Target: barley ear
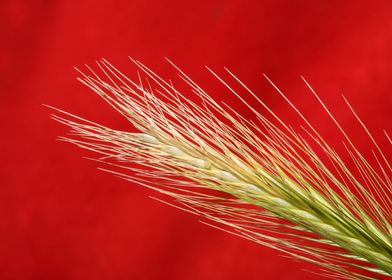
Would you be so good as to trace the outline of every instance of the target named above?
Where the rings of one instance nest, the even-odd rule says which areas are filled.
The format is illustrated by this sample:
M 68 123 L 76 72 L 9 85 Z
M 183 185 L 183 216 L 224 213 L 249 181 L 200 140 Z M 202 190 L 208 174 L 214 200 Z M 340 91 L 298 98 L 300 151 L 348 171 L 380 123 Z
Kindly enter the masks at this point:
M 101 97 L 128 120 L 133 127 L 130 131 L 115 130 L 56 109 L 53 118 L 71 128 L 72 136 L 60 139 L 100 154 L 98 161 L 105 163 L 105 170 L 128 180 L 175 198 L 175 202 L 164 202 L 203 217 L 205 222 L 212 226 L 261 244 L 280 250 L 298 259 L 315 263 L 321 267 L 321 273 L 332 278 L 357 279 L 377 279 L 384 276 L 392 276 L 392 255 L 391 198 L 392 186 L 390 179 L 391 167 L 385 155 L 349 103 L 348 107 L 364 128 L 366 137 L 370 137 L 375 149 L 374 155 L 379 165 L 373 167 L 360 152 L 306 80 L 304 82 L 341 133 L 346 145 L 347 154 L 352 161 L 349 165 L 323 138 L 305 117 L 270 79 L 266 78 L 287 103 L 297 112 L 304 123 L 303 136 L 283 121 L 233 73 L 226 69 L 233 82 L 249 93 L 248 99 L 239 94 L 224 80 L 208 69 L 240 102 L 244 103 L 255 116 L 252 120 L 246 119 L 226 104 L 217 102 L 175 65 L 171 62 L 184 82 L 198 98 L 199 102 L 187 97 L 140 62 L 132 60 L 147 79 L 138 78 L 134 82 L 105 60 L 97 63 L 101 75 L 96 74 L 90 67 L 88 74 L 81 72 L 79 80 Z M 261 114 L 256 108 L 262 108 L 267 114 Z

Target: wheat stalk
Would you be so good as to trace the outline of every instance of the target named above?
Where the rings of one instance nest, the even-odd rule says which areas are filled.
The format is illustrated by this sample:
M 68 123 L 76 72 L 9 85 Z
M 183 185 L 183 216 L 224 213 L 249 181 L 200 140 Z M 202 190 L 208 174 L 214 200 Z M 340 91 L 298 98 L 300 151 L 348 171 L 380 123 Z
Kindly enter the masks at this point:
M 247 120 L 227 105 L 217 103 L 200 87 L 173 64 L 180 76 L 202 101 L 200 106 L 184 96 L 169 82 L 165 81 L 138 61 L 133 61 L 147 77 L 144 85 L 140 76 L 137 82 L 131 80 L 104 59 L 97 64 L 103 75 L 103 79 L 90 68 L 91 74 L 82 74 L 80 81 L 89 87 L 122 114 L 139 132 L 117 131 L 56 109 L 68 117 L 53 115 L 54 119 L 71 127 L 74 137 L 61 139 L 103 155 L 98 160 L 112 166 L 111 170 L 105 170 L 175 198 L 177 202 L 174 206 L 209 219 L 213 226 L 262 244 L 285 252 L 297 258 L 321 265 L 323 274 L 336 278 L 355 279 L 376 279 L 382 275 L 392 277 L 392 248 L 391 207 L 389 199 L 392 189 L 389 177 L 391 168 L 384 154 L 347 101 L 349 107 L 363 126 L 376 148 L 375 157 L 379 165 L 374 167 L 364 158 L 307 82 L 303 79 L 342 133 L 347 143 L 346 148 L 357 170 L 350 170 L 341 158 L 323 139 L 312 125 L 274 84 L 266 77 L 287 102 L 295 109 L 306 125 L 304 138 L 287 125 L 230 71 L 226 69 L 230 76 L 240 85 L 271 115 L 269 119 L 260 113 L 226 83 L 212 71 L 208 69 L 230 91 L 254 113 L 258 123 Z M 218 192 L 211 194 L 205 188 L 230 194 L 231 198 L 223 197 Z M 314 151 L 317 147 L 325 159 Z M 121 168 L 118 172 L 112 169 Z

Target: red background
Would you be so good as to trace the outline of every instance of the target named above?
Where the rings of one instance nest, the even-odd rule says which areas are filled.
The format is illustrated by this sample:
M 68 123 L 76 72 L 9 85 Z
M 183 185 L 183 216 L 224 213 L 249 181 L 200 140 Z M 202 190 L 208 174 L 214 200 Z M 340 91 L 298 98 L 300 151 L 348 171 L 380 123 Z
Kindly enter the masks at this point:
M 88 154 L 68 144 L 56 141 L 56 136 L 66 134 L 66 129 L 49 119 L 50 110 L 43 107 L 42 103 L 53 105 L 117 128 L 126 128 L 126 123 L 97 98 L 75 80 L 76 72 L 71 68 L 104 57 L 128 73 L 134 70 L 126 56 L 136 57 L 167 78 L 175 75 L 162 58 L 166 55 L 202 84 L 213 88 L 216 81 L 208 76 L 202 65 L 207 65 L 221 73 L 224 65 L 234 71 L 277 112 L 291 119 L 291 113 L 260 75 L 265 72 L 287 93 L 330 141 L 337 142 L 341 139 L 298 77 L 304 74 L 367 155 L 369 142 L 361 140 L 364 134 L 339 96 L 344 93 L 374 133 L 384 149 L 389 148 L 381 129 L 391 129 L 392 9 L 389 1 L 121 1 L 20 1 L 2 0 L 0 12 L 1 161 L 0 214 L 0 279 L 214 279 L 218 280 L 241 279 L 321 279 L 300 269 L 313 267 L 282 257 L 275 251 L 229 235 L 198 223 L 197 218 L 148 198 L 151 192 L 96 170 L 96 163 L 81 158 Z M 216 91 L 212 94 L 217 100 L 227 98 L 227 92 Z

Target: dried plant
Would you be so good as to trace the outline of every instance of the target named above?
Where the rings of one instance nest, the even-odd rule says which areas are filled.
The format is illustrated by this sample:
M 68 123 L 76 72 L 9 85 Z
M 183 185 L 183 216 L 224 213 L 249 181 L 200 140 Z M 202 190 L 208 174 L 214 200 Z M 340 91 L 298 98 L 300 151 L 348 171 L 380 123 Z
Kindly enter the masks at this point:
M 193 101 L 182 94 L 169 82 L 164 80 L 138 61 L 133 61 L 146 77 L 146 82 L 139 77 L 135 83 L 106 61 L 97 62 L 101 72 L 101 77 L 90 68 L 79 80 L 93 90 L 129 121 L 138 132 L 117 131 L 56 109 L 61 114 L 53 115 L 54 119 L 72 128 L 72 136 L 62 139 L 102 155 L 98 160 L 112 166 L 105 170 L 174 198 L 174 206 L 203 217 L 211 221 L 211 225 L 258 243 L 283 251 L 292 256 L 321 266 L 320 273 L 334 278 L 355 279 L 375 279 L 392 275 L 391 183 L 390 179 L 391 167 L 386 157 L 362 122 L 347 101 L 348 107 L 359 120 L 375 147 L 374 155 L 378 163 L 374 167 L 361 154 L 330 112 L 307 82 L 303 80 L 342 133 L 348 154 L 352 158 L 351 169 L 284 94 L 266 77 L 276 90 L 300 116 L 305 124 L 303 136 L 286 124 L 231 72 L 226 69 L 233 81 L 244 88 L 257 105 L 253 105 L 248 102 L 212 71 L 208 69 L 236 98 L 245 104 L 254 115 L 253 121 L 245 118 L 226 104 L 217 102 L 200 87 L 173 64 L 179 75 L 199 98 L 200 102 Z M 264 115 L 254 108 L 258 106 L 265 111 Z

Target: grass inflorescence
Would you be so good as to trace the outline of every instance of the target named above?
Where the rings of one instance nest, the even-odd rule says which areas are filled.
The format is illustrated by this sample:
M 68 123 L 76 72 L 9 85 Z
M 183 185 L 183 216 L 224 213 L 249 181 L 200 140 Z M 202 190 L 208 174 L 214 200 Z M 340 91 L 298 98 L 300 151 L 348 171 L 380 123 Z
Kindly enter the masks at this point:
M 102 155 L 98 160 L 106 163 L 113 168 L 106 170 L 134 182 L 175 198 L 174 206 L 203 217 L 211 221 L 211 225 L 258 243 L 275 248 L 299 259 L 315 263 L 321 267 L 323 273 L 334 278 L 359 279 L 376 279 L 382 276 L 392 276 L 392 237 L 390 196 L 391 196 L 390 166 L 386 157 L 348 102 L 349 107 L 363 126 L 375 147 L 374 155 L 379 165 L 373 167 L 358 150 L 342 128 L 306 81 L 304 81 L 342 133 L 352 162 L 350 167 L 325 140 L 285 95 L 266 77 L 277 91 L 299 115 L 305 123 L 306 138 L 286 124 L 243 83 L 233 73 L 226 69 L 230 76 L 249 93 L 258 106 L 269 114 L 268 119 L 211 70 L 207 69 L 254 114 L 256 122 L 245 118 L 227 105 L 217 102 L 192 80 L 173 64 L 181 77 L 201 101 L 196 103 L 179 92 L 172 83 L 164 80 L 138 61 L 133 61 L 147 78 L 145 82 L 140 78 L 136 81 L 131 80 L 103 59 L 98 64 L 102 75 L 98 75 L 89 67 L 89 74 L 81 73 L 79 80 L 93 90 L 129 121 L 138 132 L 114 130 L 59 110 L 62 115 L 53 115 L 54 119 L 72 128 L 73 136 L 62 139 Z M 211 189 L 218 192 L 209 192 L 204 189 Z M 219 195 L 226 192 L 230 197 Z

